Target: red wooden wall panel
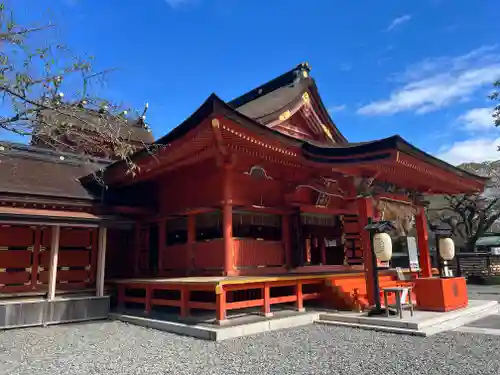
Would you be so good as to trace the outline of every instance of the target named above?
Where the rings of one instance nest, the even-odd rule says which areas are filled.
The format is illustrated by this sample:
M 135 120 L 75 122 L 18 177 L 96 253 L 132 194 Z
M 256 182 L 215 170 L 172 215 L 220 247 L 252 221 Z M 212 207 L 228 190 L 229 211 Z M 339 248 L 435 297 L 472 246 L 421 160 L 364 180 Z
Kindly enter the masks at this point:
M 169 172 L 165 174 L 158 180 L 157 191 L 160 208 L 163 213 L 169 213 L 182 211 L 190 208 L 209 207 L 219 204 L 222 198 L 222 170 L 216 166 L 216 160 L 210 159 L 195 165 Z
M 60 251 L 58 255 L 58 267 L 83 267 L 90 266 L 90 251 L 82 251 L 76 250 L 74 251 L 68 250 L 64 251 Z M 50 251 L 45 251 L 40 254 L 40 262 L 39 264 L 45 268 L 49 267 L 50 261 Z
M 18 284 L 26 284 L 30 282 L 31 272 L 22 271 L 20 272 L 0 272 L 0 289 L 3 293 L 5 285 Z M 22 285 L 25 287 L 24 289 L 28 290 L 30 286 L 28 285 Z
M 197 269 L 204 269 L 215 268 L 219 269 L 223 267 L 224 259 L 224 241 L 220 239 L 213 240 L 204 242 L 198 242 L 193 244 L 193 248 L 194 266 Z
M 162 256 L 160 257 L 164 263 L 160 266 L 162 270 L 183 269 L 187 269 L 186 258 L 186 252 L 189 244 L 178 244 L 176 245 L 165 246 L 162 251 Z
M 31 267 L 32 261 L 32 252 L 28 250 L 12 251 L 14 250 L 2 250 L 0 253 L 0 268 L 26 268 Z
M 284 246 L 282 242 L 278 241 L 268 241 L 249 239 L 234 239 L 234 254 L 235 266 L 240 267 L 275 266 L 282 266 L 285 262 Z
M 33 246 L 34 242 L 34 229 L 28 226 L 24 227 L 14 226 L 0 226 L 0 247 L 28 247 Z

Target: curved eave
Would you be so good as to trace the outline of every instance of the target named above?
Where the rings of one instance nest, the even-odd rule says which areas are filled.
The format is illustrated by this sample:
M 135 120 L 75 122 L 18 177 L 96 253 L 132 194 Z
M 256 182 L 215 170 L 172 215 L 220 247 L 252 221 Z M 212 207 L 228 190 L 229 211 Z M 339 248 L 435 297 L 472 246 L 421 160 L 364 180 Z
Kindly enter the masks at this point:
M 152 145 L 152 149 L 141 149 L 131 156 L 131 160 L 137 164 L 147 162 L 147 159 L 154 157 L 153 153 L 157 153 L 166 147 L 171 148 L 172 145 L 181 142 L 189 134 L 196 130 L 197 127 L 207 119 L 219 115 L 236 122 L 256 134 L 278 140 L 282 143 L 300 148 L 303 142 L 292 137 L 278 132 L 258 123 L 235 110 L 228 105 L 215 94 L 211 94 L 205 101 L 192 115 L 166 135 L 160 138 Z M 111 176 L 118 174 L 125 174 L 128 167 L 125 160 L 119 160 L 107 167 L 99 176 L 107 183 L 111 180 Z M 92 174 L 79 179 L 84 184 L 92 184 L 95 178 Z M 133 178 L 130 174 L 125 178 Z M 170 152 L 165 149 L 165 153 Z
M 314 95 L 319 108 L 323 115 L 326 119 L 331 129 L 335 135 L 337 141 L 341 143 L 348 143 L 347 139 L 340 131 L 331 117 L 322 100 L 317 86 L 313 78 L 311 78 L 312 83 L 309 88 L 312 95 Z
M 481 177 L 456 167 L 430 155 L 412 145 L 399 136 L 393 136 L 388 138 L 370 142 L 340 146 L 315 145 L 310 143 L 304 143 L 302 147 L 304 157 L 310 161 L 323 164 L 327 163 L 340 168 L 356 168 L 366 165 L 386 164 L 396 167 L 398 171 L 406 170 L 416 172 L 411 175 L 414 180 L 430 175 L 437 174 L 441 175 L 443 180 L 450 184 L 447 191 L 455 193 L 461 192 L 465 193 L 482 191 L 488 179 Z M 454 181 L 447 181 L 448 176 Z M 421 181 L 422 185 L 428 181 Z

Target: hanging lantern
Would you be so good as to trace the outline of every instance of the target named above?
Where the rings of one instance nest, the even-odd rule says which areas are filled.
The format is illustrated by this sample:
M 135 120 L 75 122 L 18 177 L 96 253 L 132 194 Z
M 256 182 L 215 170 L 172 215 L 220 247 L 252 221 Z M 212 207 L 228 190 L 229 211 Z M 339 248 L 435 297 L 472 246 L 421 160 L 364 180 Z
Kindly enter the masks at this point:
M 374 251 L 376 256 L 379 261 L 385 262 L 389 261 L 392 257 L 392 240 L 389 234 L 385 233 L 378 233 L 374 235 L 373 240 Z
M 455 254 L 455 247 L 454 242 L 451 238 L 447 237 L 443 238 L 440 238 L 438 243 L 439 249 L 439 253 L 442 259 L 446 261 L 450 261 L 454 258 Z

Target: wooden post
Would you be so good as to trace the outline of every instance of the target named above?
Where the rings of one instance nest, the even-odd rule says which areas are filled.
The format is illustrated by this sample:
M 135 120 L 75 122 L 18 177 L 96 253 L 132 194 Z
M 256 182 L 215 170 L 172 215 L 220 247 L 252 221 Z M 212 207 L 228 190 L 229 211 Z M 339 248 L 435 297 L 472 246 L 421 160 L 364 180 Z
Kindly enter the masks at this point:
M 231 167 L 225 164 L 224 168 L 223 191 L 223 229 L 224 251 L 224 276 L 232 276 L 234 272 L 234 250 L 233 229 L 232 231 L 233 223 L 232 194 L 232 188 Z
M 139 274 L 139 262 L 140 258 L 141 242 L 141 222 L 137 221 L 135 224 L 134 237 L 134 242 L 135 244 L 133 252 L 134 256 L 134 275 L 137 277 Z
M 370 235 L 368 231 L 364 230 L 364 228 L 368 223 L 369 218 L 373 217 L 373 205 L 372 198 L 359 198 L 357 201 L 360 229 L 360 235 L 363 254 L 363 260 L 364 270 L 368 300 L 372 306 L 375 302 L 375 293 L 379 293 L 379 291 L 375 291 L 373 276 L 372 253 Z
M 285 260 L 285 266 L 289 269 L 293 268 L 293 259 L 291 242 L 290 231 L 290 215 L 286 213 L 282 215 L 282 241 L 284 250 Z
M 321 256 L 321 261 L 322 265 L 326 265 L 326 253 L 325 238 L 322 236 L 318 238 L 320 248 Z
M 35 229 L 35 236 L 33 250 L 33 257 L 31 273 L 31 288 L 36 289 L 38 285 L 39 258 L 42 236 L 42 229 L 39 225 Z
M 158 258 L 158 272 L 159 276 L 161 276 L 163 269 L 164 265 L 163 264 L 164 261 L 163 256 L 165 251 L 166 243 L 166 219 L 160 219 L 157 224 L 158 224 Z
M 119 309 L 121 309 L 125 308 L 126 289 L 125 284 L 120 283 L 117 287 L 118 292 L 117 297 L 117 304 Z
M 94 228 L 89 231 L 89 235 L 91 236 L 91 258 L 89 283 L 92 285 L 95 283 L 97 271 L 97 265 L 98 243 L 98 228 Z
M 428 240 L 428 232 L 427 221 L 424 207 L 419 207 L 418 213 L 415 218 L 416 229 L 417 233 L 417 240 L 419 251 L 419 260 L 421 273 L 421 277 L 432 277 L 432 271 L 430 253 L 429 245 Z
M 190 296 L 191 292 L 186 285 L 183 285 L 180 290 L 181 296 L 180 317 L 186 317 L 190 315 Z
M 102 226 L 99 230 L 98 256 L 97 264 L 96 287 L 96 296 L 100 297 L 104 296 L 105 266 L 106 253 L 107 241 L 107 228 Z
M 47 297 L 50 302 L 55 299 L 56 286 L 57 280 L 58 254 L 59 250 L 60 232 L 60 225 L 52 226 L 50 258 L 49 277 L 48 293 Z
M 153 292 L 152 285 L 146 285 L 145 290 L 145 312 L 146 314 L 150 314 L 152 306 L 152 296 Z
M 263 297 L 264 303 L 262 308 L 262 312 L 265 317 L 269 317 L 273 316 L 272 311 L 271 313 L 270 294 L 270 288 L 269 284 L 266 283 L 263 288 Z
M 303 302 L 303 297 L 302 282 L 301 280 L 297 280 L 296 289 L 296 307 L 297 311 L 301 312 L 304 311 Z
M 188 221 L 187 241 L 186 260 L 186 269 L 188 276 L 192 270 L 193 266 L 193 258 L 194 248 L 196 240 L 196 216 L 193 214 L 188 214 Z
M 223 324 L 226 320 L 226 291 L 225 291 L 223 286 L 218 286 L 219 290 L 216 290 L 216 319 L 218 324 Z

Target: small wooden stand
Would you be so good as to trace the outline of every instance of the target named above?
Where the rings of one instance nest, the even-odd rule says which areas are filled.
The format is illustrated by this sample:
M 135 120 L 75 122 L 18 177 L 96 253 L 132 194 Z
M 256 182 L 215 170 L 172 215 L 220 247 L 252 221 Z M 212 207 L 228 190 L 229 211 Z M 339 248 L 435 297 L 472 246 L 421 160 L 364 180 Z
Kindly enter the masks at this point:
M 415 280 L 415 291 L 417 302 L 417 306 L 419 310 L 443 312 L 464 308 L 468 306 L 468 298 L 466 282 L 465 278 L 461 277 L 455 277 L 451 278 L 420 278 Z

